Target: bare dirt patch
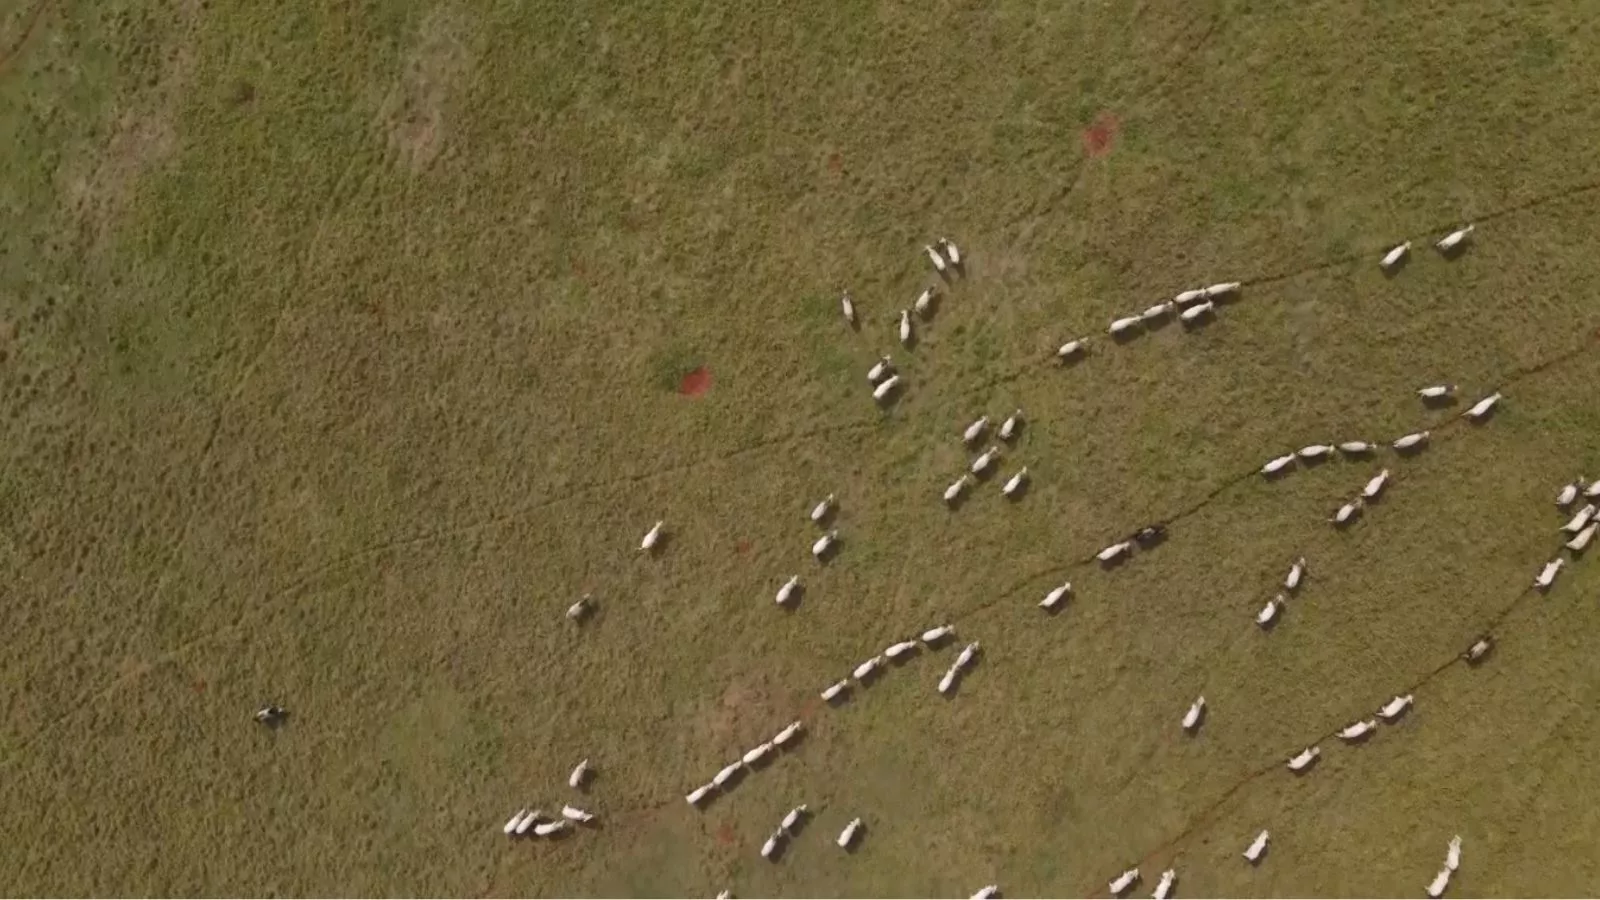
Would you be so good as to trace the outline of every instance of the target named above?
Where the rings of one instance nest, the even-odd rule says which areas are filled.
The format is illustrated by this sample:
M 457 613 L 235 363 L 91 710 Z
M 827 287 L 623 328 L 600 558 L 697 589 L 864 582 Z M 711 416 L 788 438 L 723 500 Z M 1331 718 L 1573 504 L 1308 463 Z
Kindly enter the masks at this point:
M 465 41 L 466 24 L 457 10 L 435 9 L 423 20 L 415 45 L 409 54 L 397 89 L 392 92 L 381 116 L 389 146 L 412 171 L 422 171 L 439 155 L 447 139 L 445 115 L 447 105 L 459 86 L 465 82 L 472 67 L 471 55 Z
M 1085 151 L 1091 157 L 1105 156 L 1113 147 L 1120 128 L 1120 123 L 1116 116 L 1108 112 L 1102 112 L 1083 132 L 1082 138 Z
M 737 680 L 730 684 L 719 699 L 704 713 L 703 720 L 705 729 L 716 742 L 736 742 L 741 736 L 748 737 L 769 723 L 772 694 L 764 678 Z
M 679 390 L 681 394 L 691 397 L 699 397 L 705 394 L 710 388 L 712 384 L 712 376 L 710 371 L 706 366 L 701 366 L 684 375 L 681 381 Z
M 180 100 L 188 85 L 193 55 L 185 44 L 173 47 L 154 85 L 118 105 L 106 144 L 87 156 L 73 159 L 57 174 L 63 200 L 90 248 L 99 246 L 129 201 L 140 179 L 175 157 L 181 143 L 176 122 Z

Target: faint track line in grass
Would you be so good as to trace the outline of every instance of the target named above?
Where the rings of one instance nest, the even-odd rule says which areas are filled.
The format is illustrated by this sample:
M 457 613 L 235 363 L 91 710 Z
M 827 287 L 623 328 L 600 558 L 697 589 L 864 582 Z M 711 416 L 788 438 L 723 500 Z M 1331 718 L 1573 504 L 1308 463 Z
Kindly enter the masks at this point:
M 227 417 L 279 338 L 290 311 L 292 302 L 308 279 L 318 251 L 324 244 L 323 238 L 330 214 L 340 203 L 349 201 L 369 182 L 369 178 L 348 192 L 341 190 L 364 157 L 352 155 L 336 178 L 325 202 L 317 213 L 317 224 L 303 252 L 294 278 L 284 292 L 284 296 L 274 316 L 271 330 L 242 365 L 231 386 L 211 415 L 206 436 L 189 478 L 192 483 L 200 483 L 211 466 L 215 446 Z M 142 608 L 165 586 L 173 571 L 173 565 L 185 545 L 202 508 L 197 502 L 182 519 L 167 542 L 168 549 L 160 566 L 161 573 L 149 589 L 135 603 Z M 392 87 L 379 107 L 386 104 L 398 88 Z M 191 417 L 186 417 L 179 433 L 187 430 Z
M 161 654 L 139 670 L 118 676 L 105 686 L 82 694 L 63 712 L 48 721 L 18 743 L 18 749 L 26 749 L 91 703 L 102 701 L 157 666 L 176 661 L 198 647 L 245 631 L 263 616 L 277 609 L 284 600 L 300 595 L 321 579 L 334 577 L 357 564 L 396 551 L 495 527 L 596 491 L 680 473 L 705 464 L 703 460 L 668 468 L 634 473 L 562 489 L 560 494 L 498 515 L 457 526 L 394 539 L 365 547 L 304 572 L 289 585 L 263 598 L 252 615 L 244 616 L 232 623 L 197 636 Z M 715 458 L 719 462 L 798 440 L 823 437 L 851 430 L 877 427 L 879 420 L 875 419 L 818 427 L 760 439 L 729 449 Z M 158 582 L 151 594 L 165 582 Z
M 1369 260 L 1376 261 L 1393 243 L 1383 247 L 1351 253 L 1292 269 L 1242 278 L 1239 282 L 1244 289 L 1260 287 L 1293 280 Z M 1593 179 L 1557 189 L 1493 210 L 1465 219 L 1477 223 L 1489 222 L 1600 190 L 1600 179 Z M 974 402 L 997 387 L 1014 383 L 1035 372 L 1059 369 L 1063 366 L 1052 354 L 1048 360 L 1029 360 L 997 374 L 977 386 L 968 389 L 961 397 L 963 402 Z M 1460 227 L 1460 220 L 1446 224 L 1432 226 L 1409 239 L 1431 244 L 1433 236 L 1448 232 Z M 1093 365 L 1092 359 L 1077 362 L 1073 368 Z M 1102 332 L 1081 330 L 1073 333 L 1093 334 Z
M 1210 15 L 1206 29 L 1194 43 L 1185 47 L 1153 84 L 1136 90 L 1128 96 L 1116 102 L 1123 107 L 1130 106 L 1160 92 L 1177 74 L 1191 58 L 1208 44 L 1223 22 L 1220 12 Z M 1005 228 L 1011 228 L 1024 219 L 1031 218 L 1036 220 L 1052 213 L 1075 194 L 1096 157 L 1085 150 L 1082 153 L 1073 178 L 1065 182 L 1043 200 L 1041 205 L 1029 206 L 1027 210 L 1010 218 L 1005 224 Z
M 314 580 L 340 572 L 358 562 L 396 550 L 494 527 L 597 491 L 688 471 L 705 463 L 698 461 L 661 469 L 637 472 L 562 489 L 562 494 L 463 525 L 392 540 L 364 548 L 316 568 L 264 599 L 259 609 L 270 610 L 277 603 L 306 589 Z M 291 302 L 286 296 L 271 332 L 242 370 L 221 408 L 217 410 L 197 468 L 203 473 L 227 413 L 279 336 Z M 760 438 L 717 455 L 720 462 L 799 441 L 877 427 L 883 419 L 877 416 Z M 1020 580 L 1005 590 L 955 616 L 977 616 L 1008 600 L 1041 578 L 1085 567 L 1096 561 L 1093 554 L 1043 569 Z M 1600 181 L 1592 179 L 1475 216 L 1474 221 L 1491 221 L 1600 189 Z M 84 695 L 78 702 L 19 742 L 19 749 L 25 749 L 93 701 L 111 696 L 119 687 L 137 680 L 150 667 L 114 679 L 109 685 Z M 1373 254 L 1351 254 L 1292 270 L 1241 280 L 1243 286 L 1252 287 L 1286 281 L 1357 262 Z M 1507 387 L 1584 354 L 1594 343 L 1593 335 L 1580 346 L 1513 372 L 1500 383 Z M 1195 502 L 1161 520 L 1170 523 L 1195 515 L 1229 490 L 1256 474 L 1254 470 L 1225 480 Z M 170 663 L 197 647 L 249 627 L 251 617 L 197 637 L 159 656 L 156 664 Z M 175 535 L 160 577 L 143 599 L 147 600 L 163 587 L 198 513 L 198 508 L 189 513 Z M 966 393 L 970 397 L 1056 365 L 1052 363 L 1025 363 Z M 314 239 L 307 248 L 299 275 L 304 280 L 320 240 Z M 334 191 L 320 219 L 318 236 L 339 193 Z M 1454 417 L 1432 427 L 1437 430 L 1463 423 Z M 335 184 L 343 184 L 356 163 L 353 159 Z M 1431 234 L 1456 227 L 1454 223 L 1432 229 Z M 1493 622 L 1497 623 L 1512 611 L 1510 606 Z
M 1222 24 L 1222 13 L 1218 11 L 1210 15 L 1206 29 L 1193 44 L 1185 47 L 1182 52 L 1172 63 L 1161 77 L 1152 85 L 1136 93 L 1132 99 L 1133 103 L 1158 95 L 1173 79 L 1193 55 L 1205 48 Z
M 1059 576 L 1096 564 L 1098 550 L 1082 557 L 1042 568 L 1019 579 L 1009 587 L 957 614 L 963 617 L 980 615 L 1017 595 L 1043 579 Z M 1512 371 L 1498 382 L 1503 390 L 1511 387 L 1585 355 L 1600 346 L 1600 333 L 1585 328 L 1587 335 L 1584 341 L 1560 353 Z M 1170 525 L 1196 515 L 1235 487 L 1260 475 L 1256 468 L 1226 478 L 1197 500 L 1163 518 L 1143 521 L 1159 521 Z M 1431 431 L 1440 432 L 1468 425 L 1468 421 L 1452 410 L 1447 418 L 1426 427 Z
M 196 636 L 144 663 L 136 669 L 116 677 L 102 687 L 82 694 L 64 710 L 41 725 L 31 734 L 19 740 L 17 746 L 18 753 L 0 762 L 0 768 L 20 760 L 23 752 L 77 714 L 91 708 L 91 704 L 107 700 L 121 688 L 137 681 L 145 675 L 163 665 L 175 663 L 192 650 L 217 640 L 246 631 L 254 625 L 257 616 L 242 616 L 228 625 Z M 288 598 L 310 592 L 312 585 L 321 578 L 337 572 L 340 566 L 323 566 L 266 598 L 257 610 L 278 609 L 277 604 Z
M 7 68 L 21 52 L 35 33 L 44 13 L 55 4 L 55 0 L 39 0 L 25 18 L 25 23 L 22 29 L 22 33 L 10 48 L 0 55 L 0 74 L 4 73 Z
M 1285 765 L 1285 760 L 1279 759 L 1247 774 L 1199 812 L 1175 835 L 1141 857 L 1136 865 L 1141 868 L 1148 866 L 1152 861 L 1171 851 L 1205 825 L 1210 824 L 1233 797 L 1262 778 L 1269 775 Z M 1426 687 L 1439 676 L 1454 666 L 1467 664 L 1461 654 L 1456 654 L 1425 672 L 1395 694 L 1413 694 Z M 1525 588 L 1509 603 L 1489 619 L 1483 631 L 1491 633 L 1522 604 L 1525 599 L 1539 593 L 1531 586 Z M 1308 747 L 1334 740 L 1341 727 L 1337 725 L 1302 745 Z M 1108 896 L 1106 890 L 1097 890 L 1090 892 L 1081 892 L 1079 896 L 1094 897 Z
M 300 576 L 293 584 L 265 598 L 259 609 L 269 611 L 280 601 L 301 591 L 318 579 L 333 575 L 360 562 L 394 551 L 497 527 L 595 491 L 681 473 L 705 463 L 699 460 L 667 468 L 633 473 L 563 489 L 561 494 L 502 513 L 462 525 L 390 540 L 361 549 L 320 566 Z M 877 427 L 881 420 L 876 417 L 761 438 L 718 454 L 718 462 L 801 440 Z M 1080 558 L 1043 568 L 1021 578 L 1001 592 L 965 610 L 953 614 L 952 620 L 982 615 L 1043 579 L 1091 566 L 1097 561 L 1094 552 Z M 1600 335 L 1592 331 L 1585 341 L 1561 353 L 1515 370 L 1499 382 L 1504 389 L 1579 357 L 1592 349 Z M 1170 524 L 1196 515 L 1229 491 L 1259 474 L 1253 469 L 1225 479 L 1192 503 L 1158 520 Z M 243 620 L 191 640 L 158 658 L 157 663 L 171 662 L 196 647 L 248 627 L 250 620 Z M 83 697 L 77 705 L 108 696 L 119 686 L 138 679 L 140 672 L 115 678 L 111 686 Z M 1435 432 L 1465 425 L 1467 421 L 1452 412 L 1451 417 L 1428 427 Z M 70 712 L 42 727 L 34 736 L 23 740 L 25 747 L 39 736 L 70 716 Z M 909 553 L 899 575 L 902 583 L 911 557 Z

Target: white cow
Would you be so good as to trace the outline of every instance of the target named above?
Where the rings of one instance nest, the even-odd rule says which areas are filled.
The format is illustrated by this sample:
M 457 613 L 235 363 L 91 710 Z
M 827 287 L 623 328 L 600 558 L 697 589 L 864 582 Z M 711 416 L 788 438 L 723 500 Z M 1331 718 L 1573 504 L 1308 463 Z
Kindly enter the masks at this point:
M 1256 837 L 1243 853 L 1244 858 L 1252 864 L 1258 863 L 1269 845 L 1269 831 L 1264 829 Z
M 1413 694 L 1397 695 L 1378 710 L 1377 715 L 1388 722 L 1396 721 L 1413 704 Z
M 1474 232 L 1476 225 L 1468 224 L 1445 236 L 1437 242 L 1436 246 L 1439 251 L 1447 254 L 1454 250 Z
M 1311 766 L 1320 755 L 1320 748 L 1312 745 L 1289 759 L 1287 766 L 1292 772 L 1301 772 Z
M 588 779 L 591 773 L 591 768 L 589 759 L 585 758 L 573 769 L 569 776 L 569 786 L 573 789 L 581 789 Z
M 1380 261 L 1380 266 L 1386 271 L 1391 270 L 1407 255 L 1411 247 L 1411 243 L 1407 241 L 1391 249 L 1384 255 Z
M 646 534 L 640 544 L 640 550 L 648 552 L 654 549 L 659 542 L 663 533 L 664 525 L 664 520 L 656 522 Z

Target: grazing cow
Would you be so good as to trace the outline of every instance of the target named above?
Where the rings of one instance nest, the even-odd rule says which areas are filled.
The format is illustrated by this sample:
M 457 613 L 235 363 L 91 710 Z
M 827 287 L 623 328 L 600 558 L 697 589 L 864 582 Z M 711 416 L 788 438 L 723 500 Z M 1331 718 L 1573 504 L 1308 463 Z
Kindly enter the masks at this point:
M 1494 643 L 1492 636 L 1485 634 L 1477 639 L 1467 650 L 1462 653 L 1462 658 L 1471 666 L 1475 666 L 1482 662 L 1492 650 Z
M 1463 417 L 1475 421 L 1480 420 L 1488 414 L 1498 402 L 1502 399 L 1503 395 L 1497 391 L 1483 398 L 1463 413 Z
M 1028 468 L 1024 466 L 1010 477 L 1002 486 L 1002 493 L 1008 497 L 1015 497 L 1021 489 L 1028 478 Z
M 831 493 L 822 500 L 818 502 L 811 512 L 811 520 L 819 525 L 823 523 L 832 511 L 836 502 L 835 495 Z
M 1264 829 L 1256 837 L 1242 854 L 1246 860 L 1253 864 L 1258 863 L 1267 849 L 1269 842 L 1269 831 Z
M 662 536 L 664 527 L 664 520 L 656 522 L 643 538 L 640 544 L 640 550 L 647 552 L 653 550 L 658 544 Z
M 1284 589 L 1291 592 L 1297 590 L 1306 572 L 1306 561 L 1303 556 L 1296 559 L 1286 576 L 1284 582 Z
M 1436 247 L 1442 253 L 1447 255 L 1457 249 L 1475 231 L 1475 225 L 1469 223 L 1445 236 L 1437 242 Z
M 840 833 L 837 839 L 837 843 L 839 847 L 848 850 L 854 842 L 858 833 L 862 826 L 862 819 L 858 817 L 851 820 Z
M 1287 765 L 1290 770 L 1297 773 L 1307 770 L 1320 757 L 1320 748 L 1312 745 L 1289 759 Z
M 580 789 L 586 784 L 592 773 L 589 759 L 585 758 L 573 769 L 569 776 L 569 786 L 573 789 Z
M 1378 710 L 1377 715 L 1387 722 L 1394 722 L 1407 711 L 1413 702 L 1413 694 L 1397 695 Z
M 1023 420 L 1023 410 L 1019 408 L 1002 423 L 998 432 L 998 437 L 1004 441 L 1008 441 L 1012 440 Z
M 787 605 L 795 595 L 800 588 L 800 581 L 798 575 L 792 575 L 778 590 L 775 596 L 775 603 L 781 606 Z
M 1260 468 L 1260 472 L 1265 476 L 1272 476 L 1277 474 L 1294 463 L 1297 458 L 1296 454 L 1290 453 L 1270 460 Z

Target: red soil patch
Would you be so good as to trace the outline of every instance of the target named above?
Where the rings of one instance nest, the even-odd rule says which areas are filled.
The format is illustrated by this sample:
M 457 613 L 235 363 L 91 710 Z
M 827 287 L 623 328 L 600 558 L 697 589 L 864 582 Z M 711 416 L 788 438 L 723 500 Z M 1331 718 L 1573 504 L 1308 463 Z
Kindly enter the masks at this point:
M 733 827 L 728 823 L 723 823 L 718 829 L 715 835 L 715 839 L 720 845 L 727 846 L 734 844 L 736 841 L 736 836 Z
M 1108 112 L 1101 112 L 1092 124 L 1082 132 L 1082 136 L 1085 152 L 1092 157 L 1102 156 L 1110 151 L 1119 132 L 1120 123 L 1116 116 Z
M 192 684 L 193 690 L 197 693 L 203 692 L 206 689 L 207 685 L 204 680 L 197 680 Z
M 712 376 L 708 369 L 702 366 L 683 376 L 680 385 L 680 394 L 691 397 L 699 397 L 708 391 L 712 383 Z
M 829 154 L 827 161 L 827 166 L 830 172 L 837 175 L 842 171 L 842 155 L 836 151 Z
M 819 696 L 813 696 L 806 701 L 802 706 L 799 717 L 802 719 L 809 719 L 820 709 L 823 703 Z
M 743 555 L 748 553 L 751 547 L 750 541 L 747 539 L 740 539 L 736 545 L 736 549 L 739 554 Z

